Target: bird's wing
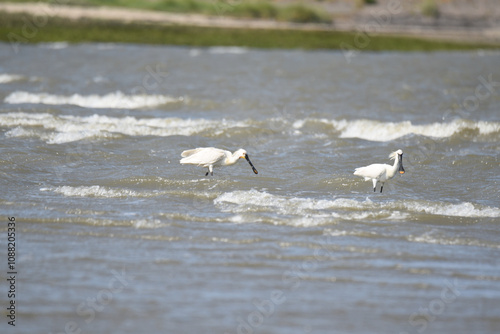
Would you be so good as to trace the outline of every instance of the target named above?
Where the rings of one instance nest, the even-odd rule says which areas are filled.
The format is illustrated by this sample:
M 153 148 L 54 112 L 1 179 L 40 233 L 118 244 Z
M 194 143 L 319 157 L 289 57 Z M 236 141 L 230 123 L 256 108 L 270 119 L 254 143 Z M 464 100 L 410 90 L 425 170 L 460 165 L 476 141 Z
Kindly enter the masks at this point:
M 376 179 L 380 177 L 386 170 L 385 165 L 383 164 L 373 164 L 368 166 L 357 168 L 355 170 L 354 175 L 357 175 L 365 178 L 365 180 L 370 179 Z
M 188 153 L 180 162 L 183 164 L 193 164 L 205 166 L 212 165 L 221 159 L 225 157 L 225 153 L 224 150 L 213 148 L 199 148 L 192 150 L 185 151 L 182 153 L 188 152 Z M 190 151 L 195 151 L 191 153 Z
M 200 151 L 205 149 L 207 148 L 195 148 L 197 149 L 192 149 L 183 151 L 181 154 L 181 156 L 185 158 L 186 157 L 188 157 L 195 154 Z

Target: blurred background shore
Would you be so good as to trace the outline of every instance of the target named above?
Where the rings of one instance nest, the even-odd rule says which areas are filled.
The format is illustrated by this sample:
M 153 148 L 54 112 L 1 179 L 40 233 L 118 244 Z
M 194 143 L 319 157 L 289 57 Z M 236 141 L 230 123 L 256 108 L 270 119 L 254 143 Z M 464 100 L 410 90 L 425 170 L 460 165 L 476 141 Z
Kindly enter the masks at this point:
M 121 0 L 112 1 L 92 0 L 61 1 L 0 1 L 1 29 L 2 39 L 6 41 L 37 42 L 62 40 L 66 39 L 74 42 L 83 41 L 138 42 L 162 44 L 209 45 L 226 45 L 230 44 L 253 47 L 351 48 L 362 49 L 407 49 L 412 50 L 447 49 L 443 42 L 456 45 L 451 49 L 475 47 L 498 47 L 500 43 L 500 4 L 494 0 L 311 0 L 307 1 L 285 0 L 259 0 L 255 1 L 237 0 L 153 0 L 149 1 Z M 153 26 L 167 33 L 157 40 L 151 37 L 140 40 L 128 40 L 116 35 L 112 30 L 131 29 L 131 24 L 136 27 Z M 298 32 L 307 32 L 305 36 L 286 37 L 293 42 L 275 43 L 271 40 L 260 44 L 249 40 L 262 39 L 259 35 L 255 36 L 255 30 Z M 223 29 L 241 34 L 230 41 L 220 36 L 221 30 L 211 31 L 212 36 L 208 41 L 203 37 L 208 31 L 193 29 L 187 38 L 185 32 L 187 27 Z M 407 42 L 411 45 L 414 38 L 432 41 L 428 46 L 405 46 L 405 42 L 379 44 L 379 39 L 386 37 L 410 38 Z M 62 31 L 50 33 L 51 26 L 80 32 L 69 37 Z M 102 36 L 90 37 L 87 30 L 97 25 Z M 178 38 L 164 37 L 172 28 L 183 28 L 182 32 L 177 31 Z M 31 28 L 44 31 L 35 38 L 30 38 L 29 24 Z M 303 41 L 317 39 L 315 43 Z

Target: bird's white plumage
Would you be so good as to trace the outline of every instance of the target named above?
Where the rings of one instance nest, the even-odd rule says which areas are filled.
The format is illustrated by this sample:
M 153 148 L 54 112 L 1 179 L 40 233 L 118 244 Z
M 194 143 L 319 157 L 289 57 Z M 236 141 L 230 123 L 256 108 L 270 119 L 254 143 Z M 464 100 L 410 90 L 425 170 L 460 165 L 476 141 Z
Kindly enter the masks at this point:
M 377 179 L 381 180 L 387 178 L 387 167 L 392 167 L 386 164 L 373 164 L 368 166 L 357 168 L 355 170 L 354 175 L 358 175 L 359 176 L 364 177 L 365 181 L 372 179 Z
M 202 150 L 202 148 L 198 148 L 196 149 L 192 149 L 183 151 L 181 154 L 182 157 L 188 157 Z
M 398 154 L 401 154 L 402 156 L 403 153 L 401 149 L 398 150 L 393 152 L 392 151 L 389 155 L 389 159 L 391 160 L 395 160 L 397 158 Z
M 231 152 L 211 147 L 206 148 L 198 148 L 190 150 L 183 151 L 180 156 L 185 157 L 179 161 L 182 164 L 192 164 L 207 167 L 210 165 L 224 165 L 224 160 L 230 156 L 232 156 Z
M 240 149 L 232 153 L 229 151 L 211 147 L 203 147 L 194 149 L 186 150 L 181 153 L 182 158 L 180 161 L 181 164 L 191 164 L 203 167 L 208 168 L 207 176 L 209 172 L 213 175 L 213 166 L 221 166 L 232 165 L 238 162 L 240 158 L 246 158 L 256 175 L 258 173 L 248 158 L 247 153 L 244 149 Z
M 398 150 L 389 154 L 389 158 L 395 160 L 394 164 L 392 166 L 387 164 L 373 164 L 363 167 L 355 168 L 354 175 L 363 177 L 365 181 L 372 180 L 373 184 L 374 192 L 379 181 L 381 184 L 381 192 L 386 181 L 394 177 L 398 171 L 402 174 L 404 173 L 404 169 L 402 163 L 403 150 Z

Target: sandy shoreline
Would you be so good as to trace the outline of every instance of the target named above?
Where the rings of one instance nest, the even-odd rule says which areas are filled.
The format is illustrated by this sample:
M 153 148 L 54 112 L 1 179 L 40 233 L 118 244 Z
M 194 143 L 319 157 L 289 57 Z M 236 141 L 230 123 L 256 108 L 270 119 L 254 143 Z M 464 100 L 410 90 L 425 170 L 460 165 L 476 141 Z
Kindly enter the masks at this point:
M 362 33 L 407 36 L 446 40 L 480 42 L 500 44 L 500 26 L 495 8 L 493 19 L 485 20 L 484 15 L 469 11 L 466 17 L 455 14 L 447 17 L 443 16 L 437 19 L 418 17 L 400 8 L 391 8 L 389 4 L 382 1 L 379 5 L 358 11 L 354 14 L 336 16 L 332 24 L 304 24 L 267 20 L 247 19 L 217 16 L 208 16 L 197 14 L 178 14 L 154 11 L 111 7 L 84 7 L 57 5 L 42 3 L 0 3 L 0 10 L 9 13 L 26 13 L 32 15 L 52 17 L 61 17 L 75 20 L 84 19 L 94 19 L 118 21 L 128 23 L 145 23 L 164 25 L 178 25 L 231 28 L 270 29 L 344 31 L 352 31 Z M 461 25 L 461 21 L 469 23 Z M 460 18 L 457 24 L 456 16 Z

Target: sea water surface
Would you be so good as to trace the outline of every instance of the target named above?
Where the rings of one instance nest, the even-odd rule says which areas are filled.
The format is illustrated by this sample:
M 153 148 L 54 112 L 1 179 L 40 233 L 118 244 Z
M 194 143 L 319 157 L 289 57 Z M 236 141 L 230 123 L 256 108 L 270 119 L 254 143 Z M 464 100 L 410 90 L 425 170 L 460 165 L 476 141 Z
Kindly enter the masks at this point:
M 291 51 L 236 48 L 196 48 L 134 45 L 57 43 L 18 46 L 17 52 L 8 44 L 0 44 L 0 142 L 1 282 L 2 333 L 499 333 L 500 322 L 500 53 L 494 51 L 415 53 L 360 53 L 350 59 L 335 51 Z M 214 176 L 205 176 L 205 168 L 179 164 L 180 153 L 187 149 L 212 146 L 229 150 L 246 149 L 259 174 L 255 175 L 244 160 L 233 166 L 214 169 Z M 402 148 L 406 173 L 386 183 L 383 193 L 373 192 L 371 183 L 353 175 L 354 168 L 374 163 L 390 163 L 389 153 Z M 9 217 L 16 217 L 16 327 L 8 324 L 7 225 Z

